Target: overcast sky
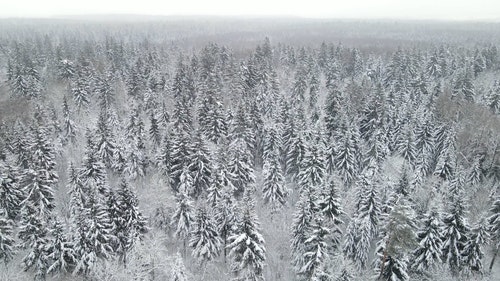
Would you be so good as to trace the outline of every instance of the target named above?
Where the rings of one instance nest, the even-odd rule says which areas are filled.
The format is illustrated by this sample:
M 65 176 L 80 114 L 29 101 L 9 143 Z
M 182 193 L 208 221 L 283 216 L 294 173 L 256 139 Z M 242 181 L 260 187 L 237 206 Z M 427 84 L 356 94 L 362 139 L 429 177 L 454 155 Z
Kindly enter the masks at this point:
M 464 20 L 500 20 L 500 0 L 355 0 L 248 0 L 244 1 L 236 0 L 90 0 L 83 1 L 64 0 L 0 0 L 0 17 L 47 17 L 63 15 L 100 14 L 134 14 L 157 15 L 258 15 L 268 16 L 273 15 L 332 18 L 364 18 L 419 19 Z

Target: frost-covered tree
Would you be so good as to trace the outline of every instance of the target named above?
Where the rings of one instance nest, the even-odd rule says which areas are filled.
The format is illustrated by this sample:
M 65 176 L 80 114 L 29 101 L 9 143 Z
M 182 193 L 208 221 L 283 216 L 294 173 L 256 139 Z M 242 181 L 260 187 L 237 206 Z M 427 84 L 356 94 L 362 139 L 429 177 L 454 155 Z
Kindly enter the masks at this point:
M 469 238 L 468 237 L 469 227 L 465 215 L 465 204 L 463 195 L 456 195 L 451 198 L 449 209 L 443 215 L 443 226 L 441 236 L 443 240 L 442 251 L 442 259 L 444 263 L 448 265 L 453 274 L 457 275 L 464 265 L 461 253 L 462 253 L 466 242 Z
M 421 219 L 421 223 L 417 232 L 416 237 L 418 244 L 417 248 L 414 252 L 411 266 L 418 272 L 424 273 L 430 269 L 438 268 L 442 262 L 441 258 L 442 240 L 440 230 L 441 232 L 441 219 L 439 214 L 436 210 L 432 210 L 424 215 L 425 216 Z
M 230 146 L 231 150 L 229 154 L 230 156 L 228 165 L 229 173 L 231 176 L 231 183 L 234 188 L 234 192 L 236 196 L 241 196 L 249 186 L 255 182 L 255 178 L 252 158 L 251 151 L 249 151 L 248 147 L 244 140 L 240 138 L 232 142 Z
M 206 192 L 209 186 L 213 171 L 211 156 L 207 146 L 204 138 L 199 131 L 195 136 L 193 140 L 192 147 L 193 153 L 189 157 L 189 171 L 192 176 L 193 180 L 193 189 L 189 191 L 192 196 L 196 198 L 202 194 Z
M 222 241 L 224 257 L 224 262 L 226 262 L 227 252 L 228 238 L 232 235 L 234 227 L 236 223 L 236 219 L 235 204 L 234 199 L 229 189 L 224 189 L 221 194 L 221 198 L 216 204 L 214 211 L 215 211 L 214 215 L 219 235 L 221 237 Z
M 13 166 L 5 164 L 0 160 L 0 209 L 3 209 L 7 218 L 12 219 L 16 218 L 21 207 L 21 203 L 25 197 L 20 185 L 20 176 L 18 170 Z
M 15 242 L 13 234 L 13 220 L 9 219 L 6 212 L 0 207 L 0 258 L 6 265 L 12 260 L 15 253 Z
M 264 280 L 263 273 L 263 268 L 265 264 L 266 256 L 265 242 L 260 232 L 258 219 L 255 213 L 254 206 L 254 201 L 251 194 L 247 191 L 244 199 L 245 205 L 243 208 L 241 216 L 237 220 L 233 233 L 229 238 L 227 247 L 230 249 L 229 255 L 232 260 L 231 268 L 235 276 L 235 280 Z
M 50 234 L 51 238 L 47 241 L 45 252 L 46 250 L 48 258 L 47 273 L 50 274 L 57 274 L 69 272 L 69 271 L 74 265 L 75 260 L 76 260 L 74 251 L 73 244 L 68 238 L 63 224 L 56 219 L 50 229 Z
M 112 244 L 116 237 L 112 234 L 113 226 L 110 220 L 108 211 L 103 204 L 98 200 L 96 191 L 90 191 L 88 195 L 88 204 L 77 212 L 74 221 L 76 225 L 72 227 L 74 229 L 73 238 L 74 248 L 76 259 L 73 274 L 80 274 L 87 275 L 94 271 L 99 262 L 110 257 L 112 253 Z
M 305 277 L 305 280 L 323 280 L 329 278 L 327 262 L 329 258 L 327 238 L 330 231 L 324 224 L 322 216 L 316 216 L 312 225 L 310 235 L 304 242 L 303 267 L 297 272 Z
M 487 243 L 489 239 L 489 235 L 486 221 L 482 218 L 477 224 L 472 227 L 467 241 L 466 242 L 461 253 L 463 257 L 465 265 L 467 266 L 472 273 L 481 274 L 483 273 L 483 261 L 484 255 L 483 246 Z
M 193 256 L 202 262 L 206 262 L 210 261 L 216 257 L 220 254 L 221 246 L 221 240 L 218 235 L 217 226 L 214 220 L 211 215 L 204 206 L 200 206 L 196 212 L 190 237 L 189 246 L 193 248 Z
M 493 245 L 494 253 L 491 261 L 489 266 L 489 270 L 491 273 L 497 255 L 500 249 L 500 195 L 497 195 L 494 199 L 489 211 L 490 215 L 487 219 L 488 221 L 488 226 L 492 243 Z
M 291 251 L 293 258 L 292 262 L 297 270 L 298 271 L 303 268 L 304 264 L 305 242 L 308 238 L 311 232 L 312 224 L 316 215 L 317 215 L 319 211 L 317 191 L 312 187 L 310 187 L 302 192 L 299 200 L 296 204 L 296 212 L 295 212 L 291 228 Z
M 416 245 L 414 226 L 414 214 L 405 202 L 400 202 L 390 213 L 382 230 L 383 234 L 382 238 L 379 242 L 376 252 L 379 260 L 375 262 L 375 268 L 379 275 L 379 280 L 409 280 L 408 267 L 409 260 L 408 256 L 410 252 Z
M 273 209 L 276 209 L 284 205 L 286 201 L 286 197 L 288 196 L 288 190 L 285 184 L 285 179 L 282 172 L 277 153 L 275 153 L 268 156 L 267 160 L 264 161 L 264 165 L 263 170 L 264 181 L 262 190 L 264 199 L 266 203 L 270 203 Z
M 307 148 L 304 157 L 301 162 L 300 171 L 298 175 L 300 185 L 305 188 L 310 185 L 315 186 L 322 185 L 326 172 L 324 157 L 323 152 L 323 148 L 317 144 L 310 144 Z
M 138 208 L 138 200 L 136 194 L 125 180 L 122 180 L 116 193 L 116 204 L 111 204 L 111 211 L 109 212 L 113 223 L 113 233 L 116 237 L 117 249 L 116 251 L 119 253 L 124 264 L 127 264 L 127 252 L 133 247 L 134 247 L 147 231 L 147 221 Z M 111 194 L 108 198 L 112 198 Z
M 184 265 L 184 263 L 180 253 L 177 253 L 173 258 L 174 260 L 171 266 L 169 281 L 188 281 L 187 275 L 187 271 Z
M 368 254 L 370 250 L 371 241 L 372 237 L 371 228 L 370 222 L 368 217 L 360 218 L 356 216 L 349 223 L 345 232 L 345 240 L 343 248 L 343 252 L 346 257 L 353 261 L 358 268 L 363 269 L 366 267 L 368 259 Z
M 178 238 L 183 240 L 184 254 L 186 256 L 186 244 L 193 226 L 194 221 L 193 214 L 193 209 L 191 200 L 185 191 L 179 191 L 176 198 L 176 208 L 171 220 L 174 228 L 175 226 L 175 236 Z
M 71 113 L 71 111 L 68 104 L 66 96 L 64 96 L 63 103 L 63 120 L 64 124 L 63 127 L 64 137 L 65 141 L 69 141 L 74 144 L 76 140 L 77 126 L 72 118 Z

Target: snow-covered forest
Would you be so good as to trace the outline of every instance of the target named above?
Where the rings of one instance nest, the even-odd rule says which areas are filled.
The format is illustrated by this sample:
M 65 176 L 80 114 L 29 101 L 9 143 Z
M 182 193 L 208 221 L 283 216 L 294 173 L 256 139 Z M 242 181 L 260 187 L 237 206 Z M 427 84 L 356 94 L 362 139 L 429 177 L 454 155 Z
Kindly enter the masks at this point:
M 0 280 L 159 280 L 163 281 L 222 280 L 332 280 L 498 280 L 500 271 L 500 25 L 475 23 L 318 21 L 274 19 L 135 19 L 129 21 L 77 18 L 62 20 L 0 20 Z

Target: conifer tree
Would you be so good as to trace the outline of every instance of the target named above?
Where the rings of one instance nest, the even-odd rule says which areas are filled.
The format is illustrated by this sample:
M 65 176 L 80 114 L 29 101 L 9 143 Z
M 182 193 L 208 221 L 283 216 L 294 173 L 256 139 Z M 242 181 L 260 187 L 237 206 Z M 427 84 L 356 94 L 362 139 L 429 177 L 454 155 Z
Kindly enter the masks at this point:
M 322 153 L 323 149 L 318 145 L 312 144 L 307 147 L 306 152 L 302 160 L 299 174 L 299 178 L 301 186 L 306 189 L 308 185 L 317 186 L 323 183 L 323 179 L 325 176 L 326 171 L 324 157 Z
M 63 103 L 63 109 L 64 129 L 64 137 L 65 141 L 69 141 L 73 144 L 76 140 L 77 127 L 75 123 L 72 119 L 71 117 L 71 113 L 67 100 L 66 96 L 64 96 Z
M 482 218 L 477 224 L 473 226 L 470 232 L 468 239 L 465 244 L 461 254 L 463 257 L 465 265 L 467 266 L 472 273 L 481 274 L 483 273 L 483 265 L 482 260 L 484 257 L 483 246 L 488 242 L 489 238 L 489 234 L 487 228 L 486 221 Z
M 291 252 L 293 257 L 292 261 L 297 271 L 300 271 L 303 267 L 305 263 L 304 259 L 305 247 L 305 242 L 308 238 L 311 232 L 313 221 L 315 216 L 319 210 L 317 193 L 313 186 L 310 187 L 302 191 L 299 200 L 296 204 L 296 210 L 291 228 L 292 237 L 291 238 Z
M 8 218 L 7 214 L 1 206 L 0 209 L 0 258 L 6 265 L 12 260 L 15 253 L 15 242 L 13 234 L 13 221 Z
M 248 149 L 247 145 L 242 139 L 238 139 L 232 142 L 231 145 L 230 157 L 228 165 L 229 173 L 231 176 L 231 184 L 234 188 L 234 194 L 237 196 L 241 196 L 249 186 L 255 182 L 255 178 L 254 171 L 252 163 L 252 157 L 251 153 Z
M 113 211 L 111 218 L 114 223 L 113 231 L 118 244 L 118 251 L 124 264 L 127 264 L 127 253 L 143 236 L 148 231 L 146 226 L 147 222 L 138 208 L 138 201 L 137 197 L 126 181 L 122 180 L 116 193 L 116 204 L 112 211 Z
M 366 266 L 368 258 L 368 253 L 370 249 L 371 240 L 373 236 L 371 232 L 371 227 L 368 216 L 362 218 L 355 216 L 350 222 L 347 227 L 345 236 L 345 240 L 343 248 L 343 252 L 346 257 L 353 261 L 356 266 L 361 269 L 364 269 Z
M 418 246 L 413 254 L 414 258 L 412 262 L 412 267 L 418 272 L 424 273 L 431 269 L 437 268 L 442 263 L 441 256 L 442 243 L 441 236 L 441 221 L 439 213 L 435 210 L 433 210 L 425 214 L 421 221 L 421 225 L 416 233 L 417 237 Z
M 25 249 L 29 249 L 27 255 L 23 257 L 22 261 L 25 272 L 26 271 L 33 268 L 35 272 L 35 280 L 45 280 L 48 264 L 48 257 L 45 250 L 47 243 L 47 228 L 46 224 L 43 220 L 43 217 L 39 215 L 36 207 L 33 202 L 29 201 L 24 204 L 24 205 L 22 210 L 20 228 L 18 235 L 21 240 L 20 246 Z
M 216 221 L 218 232 L 222 240 L 223 249 L 224 257 L 224 262 L 226 262 L 228 245 L 228 241 L 229 237 L 233 234 L 233 230 L 236 223 L 235 204 L 233 201 L 233 197 L 230 190 L 226 189 L 222 191 L 221 198 L 217 203 L 215 207 L 215 212 L 214 216 Z
M 12 166 L 0 162 L 0 209 L 3 209 L 7 218 L 12 219 L 16 218 L 21 207 L 21 204 L 25 197 L 23 191 L 20 186 L 20 176 L 17 170 Z
M 199 259 L 202 263 L 205 262 L 210 261 L 219 255 L 221 248 L 221 240 L 217 232 L 217 228 L 215 223 L 210 214 L 203 205 L 198 208 L 195 216 L 193 228 L 191 232 L 191 237 L 189 242 L 189 246 L 193 248 L 193 256 Z
M 193 153 L 189 157 L 189 167 L 190 173 L 193 178 L 193 189 L 194 190 L 190 191 L 192 196 L 197 197 L 203 193 L 207 191 L 213 171 L 212 162 L 208 148 L 204 139 L 199 131 L 194 138 L 192 146 Z
M 236 277 L 235 280 L 264 280 L 263 275 L 263 268 L 265 264 L 266 256 L 266 250 L 264 246 L 265 242 L 260 232 L 258 219 L 255 214 L 254 203 L 251 193 L 247 191 L 244 200 L 245 204 L 240 217 L 239 217 L 235 226 L 233 234 L 229 238 L 228 244 L 227 246 L 230 250 L 229 256 L 231 257 L 233 262 L 231 268 Z
M 285 179 L 283 175 L 281 170 L 281 166 L 279 162 L 277 152 L 269 156 L 264 162 L 263 172 L 264 180 L 264 185 L 262 190 L 263 194 L 264 202 L 272 204 L 273 210 L 279 208 L 285 204 L 288 191 L 285 185 Z
M 50 230 L 51 237 L 47 243 L 45 251 L 47 252 L 48 259 L 47 274 L 54 274 L 65 273 L 69 271 L 74 264 L 75 260 L 76 260 L 72 242 L 67 238 L 63 224 L 56 219 L 53 224 Z
M 500 195 L 496 195 L 493 199 L 493 203 L 489 210 L 490 216 L 487 218 L 488 222 L 488 226 L 492 243 L 493 248 L 494 250 L 492 259 L 489 266 L 489 272 L 491 272 L 497 255 L 500 248 Z
M 180 189 L 176 199 L 176 208 L 174 213 L 172 217 L 172 224 L 175 228 L 175 236 L 178 238 L 183 240 L 184 256 L 186 255 L 186 244 L 194 222 L 192 206 L 192 202 L 186 193 L 187 192 Z
M 461 254 L 463 251 L 465 244 L 468 239 L 468 234 L 469 228 L 465 216 L 465 203 L 462 195 L 453 195 L 451 199 L 449 210 L 444 213 L 443 218 L 443 228 L 441 234 L 443 240 L 442 253 L 442 259 L 444 263 L 448 265 L 453 274 L 456 276 L 463 267 L 463 260 Z
M 409 280 L 408 267 L 408 255 L 410 251 L 416 244 L 414 229 L 413 214 L 405 202 L 401 202 L 397 205 L 396 205 L 389 215 L 383 229 L 383 235 L 381 240 L 379 243 L 376 251 L 379 259 L 379 261 L 375 263 L 380 280 Z
M 341 230 L 339 229 L 339 225 L 343 223 L 340 216 L 344 214 L 340 202 L 339 196 L 339 192 L 337 186 L 339 182 L 338 180 L 332 177 L 328 182 L 326 187 L 322 189 L 320 196 L 318 205 L 322 215 L 325 217 L 326 222 L 330 229 L 330 234 L 333 235 L 333 247 L 336 248 L 340 243 L 338 236 L 342 234 Z
M 305 251 L 303 259 L 304 265 L 299 271 L 299 274 L 303 275 L 307 280 L 321 280 L 328 279 L 329 275 L 327 272 L 328 250 L 327 237 L 330 231 L 323 223 L 323 220 L 321 216 L 316 216 L 315 221 L 312 226 L 309 238 L 304 241 L 304 245 Z
M 169 281 L 186 281 L 188 280 L 187 275 L 187 271 L 184 265 L 184 263 L 180 253 L 177 253 L 174 258 L 174 261 L 171 267 L 170 276 Z
M 87 275 L 95 269 L 100 260 L 109 258 L 113 250 L 111 245 L 116 238 L 112 235 L 113 226 L 110 220 L 107 210 L 97 198 L 97 191 L 91 190 L 88 195 L 88 204 L 79 210 L 74 221 L 76 222 L 74 237 L 74 248 L 76 256 L 75 267 L 72 274 L 80 274 Z

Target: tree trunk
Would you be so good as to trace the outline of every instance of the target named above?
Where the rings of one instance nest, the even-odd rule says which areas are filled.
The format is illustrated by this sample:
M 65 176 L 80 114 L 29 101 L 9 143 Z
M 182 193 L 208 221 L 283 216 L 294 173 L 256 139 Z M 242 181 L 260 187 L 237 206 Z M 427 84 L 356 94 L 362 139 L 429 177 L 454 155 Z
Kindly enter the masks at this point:
M 498 253 L 499 248 L 497 246 L 495 250 L 495 251 L 489 266 L 489 271 L 491 274 L 493 266 L 495 262 L 496 257 Z

